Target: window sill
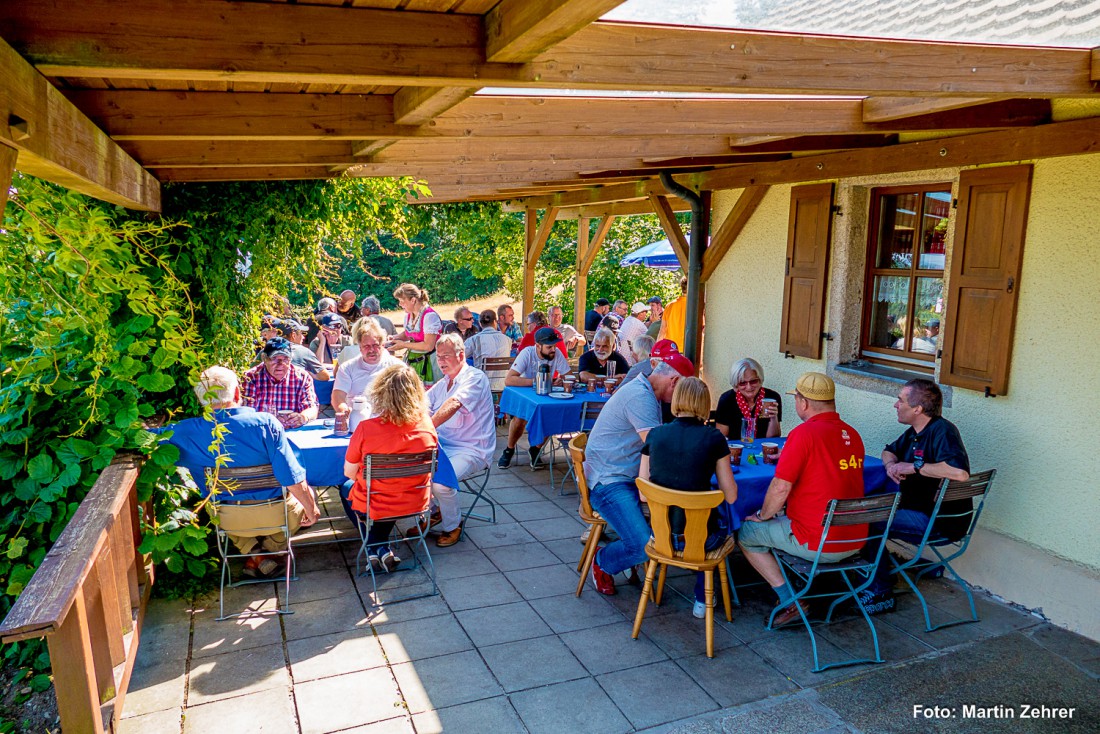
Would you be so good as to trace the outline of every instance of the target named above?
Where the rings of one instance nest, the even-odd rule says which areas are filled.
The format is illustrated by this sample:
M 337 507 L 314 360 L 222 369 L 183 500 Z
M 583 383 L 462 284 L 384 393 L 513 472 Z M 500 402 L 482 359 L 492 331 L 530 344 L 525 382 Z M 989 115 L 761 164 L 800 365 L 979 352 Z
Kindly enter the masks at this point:
M 895 397 L 903 384 L 914 378 L 922 378 L 935 379 L 926 373 L 908 371 L 860 360 L 832 365 L 830 371 L 836 382 L 851 388 Z M 943 395 L 943 407 L 951 407 L 952 387 L 940 385 Z

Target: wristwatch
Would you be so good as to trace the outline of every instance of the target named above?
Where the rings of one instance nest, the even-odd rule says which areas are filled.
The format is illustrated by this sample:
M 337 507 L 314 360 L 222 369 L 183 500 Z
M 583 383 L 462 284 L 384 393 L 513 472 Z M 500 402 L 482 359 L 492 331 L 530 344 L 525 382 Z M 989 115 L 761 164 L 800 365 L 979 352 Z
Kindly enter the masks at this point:
M 913 462 L 914 469 L 916 474 L 921 475 L 921 469 L 925 463 L 923 457 L 916 457 Z

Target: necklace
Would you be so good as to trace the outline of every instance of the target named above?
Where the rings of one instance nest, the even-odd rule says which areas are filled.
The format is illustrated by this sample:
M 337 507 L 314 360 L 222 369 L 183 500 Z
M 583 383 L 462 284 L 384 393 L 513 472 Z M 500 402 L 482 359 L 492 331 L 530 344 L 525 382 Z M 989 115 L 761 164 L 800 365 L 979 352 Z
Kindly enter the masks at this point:
M 764 391 L 762 386 L 757 394 L 751 410 L 747 402 L 739 391 L 735 391 L 735 394 L 738 406 L 743 416 L 755 423 L 762 409 Z

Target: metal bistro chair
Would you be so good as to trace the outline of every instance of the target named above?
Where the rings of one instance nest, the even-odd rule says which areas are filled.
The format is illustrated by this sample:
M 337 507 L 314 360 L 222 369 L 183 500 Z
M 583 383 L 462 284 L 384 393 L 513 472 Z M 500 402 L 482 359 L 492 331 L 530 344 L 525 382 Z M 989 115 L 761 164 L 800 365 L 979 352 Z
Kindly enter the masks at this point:
M 862 658 L 820 665 L 816 636 L 801 604 L 802 600 L 835 597 L 828 609 L 825 622 L 831 622 L 833 612 L 839 604 L 849 599 L 855 600 L 859 592 L 867 588 L 873 579 L 875 569 L 885 548 L 885 541 L 900 498 L 899 494 L 893 493 L 848 500 L 830 500 L 822 524 L 823 528 L 818 550 L 812 562 L 772 548 L 772 553 L 778 562 L 785 582 L 793 589 L 789 572 L 803 581 L 803 587 L 791 598 L 809 634 L 812 646 L 815 674 L 830 668 L 871 662 L 882 663 L 877 631 L 869 615 L 857 601 L 855 605 L 869 626 L 874 646 L 874 658 Z M 877 544 L 873 560 L 866 560 L 860 552 L 838 562 L 830 563 L 821 561 L 821 554 L 831 546 L 842 543 L 847 544 L 860 541 Z M 847 588 L 840 591 L 831 590 L 810 595 L 814 580 L 826 573 L 838 573 Z M 833 528 L 867 523 L 868 534 L 859 539 L 834 539 L 829 536 Z M 771 631 L 774 618 L 786 605 L 781 603 L 771 612 L 766 626 Z M 880 523 L 882 528 L 881 534 L 874 530 Z
M 369 511 L 372 484 L 375 479 L 388 479 L 424 476 L 426 485 L 429 489 L 436 468 L 437 456 L 436 448 L 428 451 L 404 454 L 369 454 L 364 457 L 363 476 L 366 485 L 368 514 L 356 523 L 362 543 L 356 557 L 356 575 L 362 575 L 361 562 L 367 560 L 366 567 L 371 576 L 373 595 L 377 604 L 377 582 L 375 570 L 369 562 L 369 548 L 393 542 L 389 539 L 374 544 L 368 543 Z M 392 603 L 437 595 L 438 591 L 433 564 L 427 542 L 428 524 L 426 520 L 430 510 L 430 492 L 428 492 L 429 499 L 421 510 L 414 513 L 378 519 L 387 521 L 408 519 L 413 521 L 413 526 L 404 536 L 398 535 L 395 541 L 413 549 L 414 569 L 424 566 L 432 584 L 432 593 L 411 595 L 390 601 Z M 427 563 L 422 563 L 413 546 L 414 542 L 423 550 Z
M 469 477 L 459 480 L 461 493 L 469 494 L 473 496 L 471 504 L 462 514 L 462 525 L 471 518 L 485 522 L 496 523 L 496 503 L 488 496 L 484 494 L 491 474 L 492 461 L 485 469 Z M 488 505 L 491 515 L 478 514 L 473 511 L 479 502 L 483 502 Z
M 656 584 L 654 602 L 660 605 L 668 565 L 705 573 L 706 633 L 706 653 L 708 658 L 714 658 L 713 608 L 714 600 L 714 576 L 717 571 L 719 577 L 726 619 L 732 621 L 727 557 L 737 546 L 732 534 L 719 546 L 709 551 L 705 548 L 708 535 L 707 526 L 711 511 L 725 501 L 723 493 L 718 490 L 692 492 L 670 489 L 639 478 L 637 486 L 649 505 L 653 535 L 645 549 L 648 558 L 645 581 L 640 597 L 632 634 L 633 640 L 638 638 L 649 599 L 654 590 L 654 579 L 659 565 L 660 574 Z M 676 550 L 673 544 L 669 515 L 670 507 L 682 507 L 686 516 L 683 550 Z
M 550 469 L 551 489 L 554 483 L 554 460 L 556 456 L 556 446 L 552 443 L 556 441 L 562 444 L 562 449 L 567 451 L 572 439 L 579 435 L 586 435 L 591 431 L 606 402 L 594 402 L 584 401 L 581 407 L 581 422 L 580 431 L 572 433 L 556 435 L 551 437 L 551 452 Z M 573 477 L 579 492 L 579 479 L 574 465 L 571 461 L 559 487 L 559 496 L 565 496 L 565 486 L 570 477 Z
M 288 492 L 276 479 L 271 465 L 229 466 L 204 469 L 212 510 L 217 514 L 220 507 L 234 505 L 260 508 L 281 504 L 283 521 L 279 526 L 255 526 L 233 534 L 260 537 L 282 533 L 286 539 L 286 550 L 268 553 L 258 542 L 256 551 L 247 554 L 234 552 L 229 536 L 218 523 L 216 530 L 216 543 L 221 562 L 218 621 L 254 614 L 249 611 L 226 615 L 224 611 L 224 589 L 251 584 L 272 582 L 271 578 L 242 579 L 234 582 L 230 565 L 231 559 L 277 555 L 285 558 L 285 580 L 284 604 L 276 609 L 276 614 L 289 614 L 290 582 L 294 578 L 294 561 L 287 505 Z
M 580 518 L 589 525 L 589 535 L 577 566 L 580 577 L 576 590 L 576 596 L 580 596 L 588 578 L 600 540 L 607 523 L 591 506 L 589 498 L 589 490 L 583 467 L 588 436 L 582 433 L 573 438 L 567 446 L 577 481 L 580 504 L 578 510 Z
M 514 362 L 514 357 L 507 356 L 503 357 L 487 357 L 481 358 L 477 367 L 483 371 L 489 379 L 491 386 L 495 379 L 501 379 L 506 377 Z M 499 406 L 502 390 L 491 390 L 494 410 L 498 426 L 503 423 L 503 417 L 500 413 Z
M 912 549 L 912 557 L 907 561 L 900 563 L 891 555 L 890 559 L 894 566 L 893 572 L 899 575 L 916 595 L 922 606 L 928 632 L 951 626 L 979 621 L 969 583 L 961 577 L 950 563 L 966 551 L 996 473 L 995 469 L 974 474 L 966 481 L 952 481 L 944 479 L 937 492 L 936 501 L 928 527 L 918 545 L 894 538 L 890 540 Z M 916 582 L 938 570 L 946 570 L 951 574 L 966 594 L 971 614 L 970 618 L 959 618 L 934 626 L 931 622 L 929 608 L 924 595 L 919 591 Z M 970 516 L 966 532 L 960 539 L 952 540 L 934 532 L 936 520 L 946 518 L 957 518 Z M 963 512 L 948 514 L 942 512 L 942 504 L 969 499 L 971 508 Z M 923 552 L 927 548 L 936 556 L 936 560 L 923 558 Z M 974 498 L 978 499 L 977 507 L 972 506 Z

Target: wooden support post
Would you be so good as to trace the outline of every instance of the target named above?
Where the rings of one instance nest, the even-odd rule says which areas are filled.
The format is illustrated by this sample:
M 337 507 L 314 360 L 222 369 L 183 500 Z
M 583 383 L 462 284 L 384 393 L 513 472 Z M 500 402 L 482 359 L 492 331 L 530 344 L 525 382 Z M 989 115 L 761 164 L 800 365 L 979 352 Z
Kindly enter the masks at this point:
M 535 268 L 555 223 L 559 209 L 552 206 L 546 209 L 541 223 L 536 229 L 537 211 L 533 209 L 526 209 L 523 296 L 523 306 L 524 312 L 522 316 L 525 324 L 527 314 L 534 310 L 534 282 Z
M 110 623 L 108 607 L 104 595 L 104 589 L 100 586 L 101 578 L 97 570 L 97 562 L 86 580 L 82 590 L 85 599 L 89 639 L 93 665 L 95 672 L 94 682 L 97 688 L 98 703 L 102 704 L 114 698 L 116 694 L 112 659 L 111 640 L 114 632 Z
M 100 709 L 88 622 L 88 616 L 83 594 L 78 593 L 66 618 L 56 632 L 47 638 L 51 661 L 65 661 L 54 667 L 54 684 L 60 717 L 65 723 L 66 734 L 102 734 L 104 730 Z
M 18 153 L 16 149 L 5 145 L 0 144 L 0 225 L 3 221 L 3 214 L 8 198 L 8 193 L 12 178 Z
M 589 218 L 582 216 L 578 220 L 577 253 L 576 258 L 576 280 L 574 310 L 574 324 L 577 331 L 583 335 L 584 331 L 584 320 L 586 309 L 587 270 L 584 265 L 589 246 Z

